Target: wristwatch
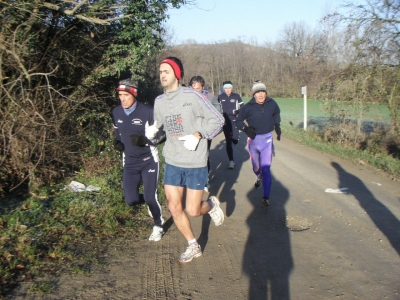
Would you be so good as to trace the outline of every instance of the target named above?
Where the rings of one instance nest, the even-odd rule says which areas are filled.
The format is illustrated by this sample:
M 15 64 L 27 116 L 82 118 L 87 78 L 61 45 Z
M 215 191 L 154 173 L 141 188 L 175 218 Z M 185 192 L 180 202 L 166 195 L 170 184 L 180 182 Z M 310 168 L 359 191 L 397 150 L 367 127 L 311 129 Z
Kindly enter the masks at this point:
M 199 132 L 198 133 L 200 137 L 200 139 L 203 139 L 203 135 Z

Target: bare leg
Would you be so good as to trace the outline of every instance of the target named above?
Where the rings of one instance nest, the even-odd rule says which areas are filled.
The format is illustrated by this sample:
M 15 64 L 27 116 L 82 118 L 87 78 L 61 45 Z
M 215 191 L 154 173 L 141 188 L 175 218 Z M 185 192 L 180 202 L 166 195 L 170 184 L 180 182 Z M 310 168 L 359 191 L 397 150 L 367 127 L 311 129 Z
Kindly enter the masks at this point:
M 166 195 L 168 202 L 168 207 L 172 215 L 174 222 L 179 230 L 187 241 L 191 240 L 195 238 L 189 219 L 183 208 L 182 201 L 183 203 L 183 197 L 184 187 L 173 186 L 169 185 L 165 185 L 164 187 Z M 210 210 L 210 206 L 207 201 L 202 201 L 203 190 L 195 190 L 187 189 L 186 194 L 186 210 L 190 216 L 199 216 L 208 213 Z
M 207 201 L 202 201 L 203 194 L 204 190 L 197 190 L 187 189 L 186 192 L 186 210 L 189 215 L 195 217 L 206 214 L 210 211 L 211 207 Z

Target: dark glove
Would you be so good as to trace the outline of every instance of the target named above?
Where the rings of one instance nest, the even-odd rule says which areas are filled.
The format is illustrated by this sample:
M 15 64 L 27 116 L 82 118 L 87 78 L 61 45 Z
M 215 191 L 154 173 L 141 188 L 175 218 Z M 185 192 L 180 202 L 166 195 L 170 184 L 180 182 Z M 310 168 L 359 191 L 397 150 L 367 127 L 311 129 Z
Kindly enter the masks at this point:
M 141 147 L 146 145 L 147 143 L 148 142 L 146 137 L 144 136 L 139 135 L 135 134 L 131 134 L 130 136 L 131 138 L 131 142 L 133 146 L 141 146 Z
M 249 138 L 254 139 L 255 135 L 256 137 L 255 128 L 251 126 L 247 127 L 247 125 L 243 130 Z
M 280 124 L 275 124 L 275 130 L 277 134 L 277 140 L 280 141 L 281 137 L 281 131 Z
M 117 140 L 114 140 L 114 148 L 118 151 L 123 151 L 124 149 L 124 145 L 121 141 Z

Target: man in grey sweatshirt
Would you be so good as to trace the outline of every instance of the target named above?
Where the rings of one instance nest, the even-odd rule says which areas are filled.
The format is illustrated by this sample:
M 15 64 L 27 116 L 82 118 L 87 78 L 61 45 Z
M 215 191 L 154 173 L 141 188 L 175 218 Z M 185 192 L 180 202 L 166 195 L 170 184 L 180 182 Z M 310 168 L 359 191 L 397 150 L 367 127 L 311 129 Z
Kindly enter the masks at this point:
M 169 209 L 177 227 L 188 242 L 188 246 L 185 252 L 180 255 L 179 262 L 184 263 L 189 262 L 193 259 L 202 255 L 202 250 L 195 237 L 187 214 L 194 217 L 206 214 L 210 215 L 216 226 L 222 225 L 224 219 L 224 215 L 217 197 L 212 196 L 206 201 L 202 201 L 203 189 L 207 181 L 208 174 L 207 167 L 208 150 L 207 145 L 207 140 L 211 139 L 219 133 L 224 123 L 224 118 L 203 95 L 190 88 L 183 87 L 178 83 L 184 74 L 183 65 L 177 57 L 167 57 L 160 64 L 159 72 L 161 84 L 164 89 L 164 93 L 156 98 L 154 106 L 154 125 L 146 127 L 146 137 L 151 138 L 162 128 L 166 133 L 167 139 L 163 149 L 163 154 L 165 158 L 164 187 Z M 183 207 L 183 197 L 186 186 L 186 207 Z

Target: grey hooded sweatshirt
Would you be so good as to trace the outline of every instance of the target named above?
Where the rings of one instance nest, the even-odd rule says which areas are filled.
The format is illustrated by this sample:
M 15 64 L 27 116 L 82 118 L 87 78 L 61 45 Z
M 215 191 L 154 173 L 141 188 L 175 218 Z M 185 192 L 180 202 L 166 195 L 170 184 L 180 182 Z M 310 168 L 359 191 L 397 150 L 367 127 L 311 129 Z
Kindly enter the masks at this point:
M 212 139 L 220 132 L 224 122 L 224 118 L 204 96 L 190 88 L 180 86 L 175 90 L 170 92 L 166 92 L 156 98 L 154 106 L 154 118 L 157 122 L 157 126 L 166 132 L 166 141 L 163 150 L 163 154 L 166 163 L 174 166 L 186 168 L 197 168 L 207 166 L 207 159 L 208 155 L 207 144 L 207 139 Z M 179 137 L 193 134 L 197 131 L 204 137 L 200 141 L 195 151 L 191 151 L 184 147 L 184 141 L 179 140 Z

